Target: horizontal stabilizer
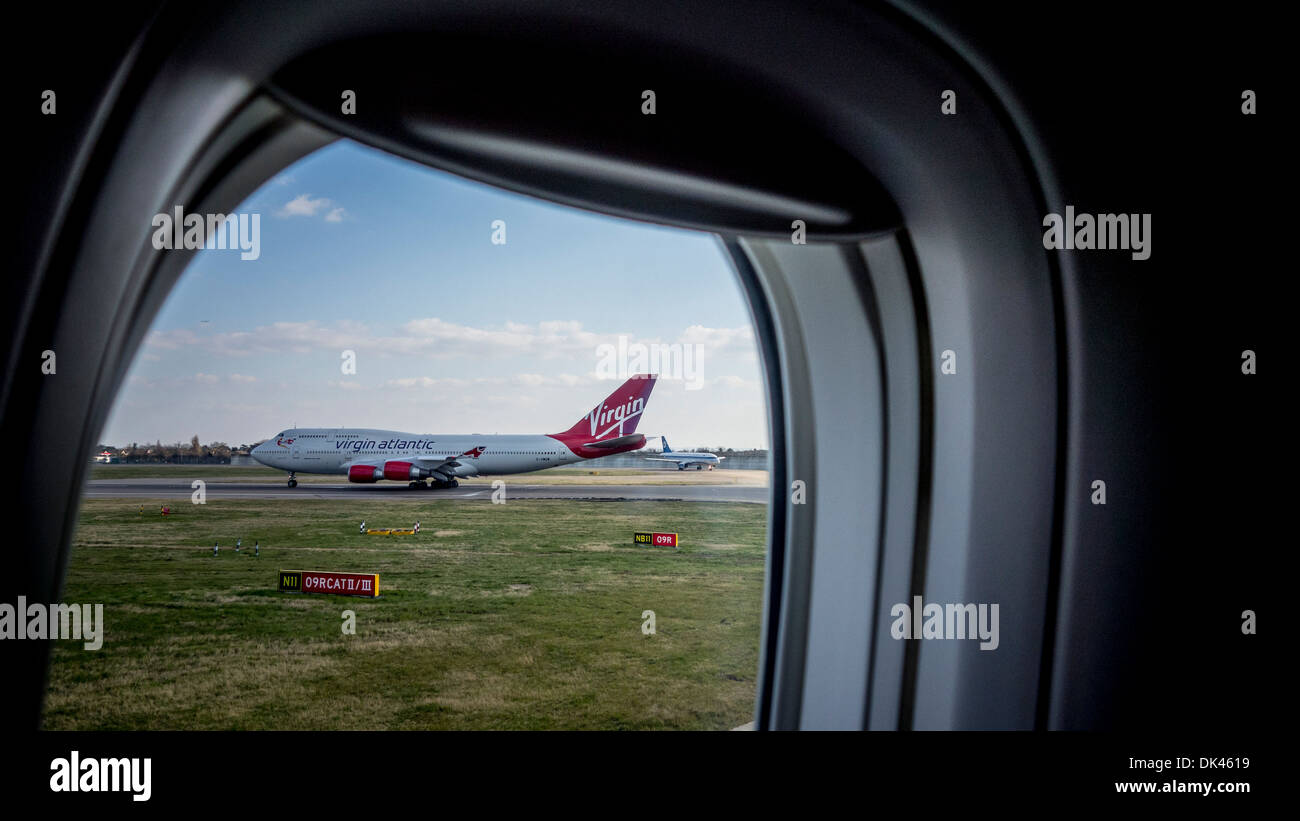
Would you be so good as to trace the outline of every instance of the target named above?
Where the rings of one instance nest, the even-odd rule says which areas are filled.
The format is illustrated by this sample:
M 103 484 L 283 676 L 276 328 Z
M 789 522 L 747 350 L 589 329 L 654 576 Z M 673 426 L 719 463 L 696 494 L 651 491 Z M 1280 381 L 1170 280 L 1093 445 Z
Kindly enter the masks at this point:
M 641 434 L 628 434 L 623 436 L 611 439 L 588 443 L 584 444 L 583 447 L 587 447 L 603 449 L 612 449 L 638 443 L 643 438 Z

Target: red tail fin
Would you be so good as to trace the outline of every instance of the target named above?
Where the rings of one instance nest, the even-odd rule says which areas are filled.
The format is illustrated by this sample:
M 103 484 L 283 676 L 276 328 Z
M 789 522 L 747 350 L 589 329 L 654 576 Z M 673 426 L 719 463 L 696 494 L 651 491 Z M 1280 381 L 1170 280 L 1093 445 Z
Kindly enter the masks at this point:
M 657 375 L 637 375 L 632 377 L 566 431 L 555 435 L 559 437 L 580 437 L 590 441 L 614 438 L 635 432 L 642 413 L 657 379 Z

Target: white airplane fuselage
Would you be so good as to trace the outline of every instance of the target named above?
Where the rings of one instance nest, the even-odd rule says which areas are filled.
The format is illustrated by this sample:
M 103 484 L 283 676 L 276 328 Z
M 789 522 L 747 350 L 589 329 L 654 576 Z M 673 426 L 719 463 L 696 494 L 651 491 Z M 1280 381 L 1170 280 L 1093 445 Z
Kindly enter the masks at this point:
M 434 487 L 454 487 L 458 477 L 517 474 L 604 457 L 643 448 L 646 436 L 635 432 L 657 377 L 640 374 L 628 380 L 562 433 L 533 435 L 421 434 L 370 428 L 296 428 L 283 431 L 254 448 L 250 454 L 262 464 L 289 472 L 289 487 L 296 486 L 296 473 L 347 475 L 349 482 L 406 481 L 417 487 L 432 479 Z
M 703 452 L 684 452 L 671 450 L 664 435 L 661 439 L 664 448 L 659 456 L 651 456 L 646 458 L 653 461 L 667 461 L 676 463 L 679 471 L 693 467 L 698 470 L 707 467 L 711 471 L 724 458 L 711 453 Z
M 413 434 L 387 430 L 343 428 L 335 429 L 300 428 L 285 431 L 254 449 L 251 455 L 262 464 L 285 471 L 313 474 L 348 474 L 350 466 L 357 463 L 419 461 L 430 462 L 456 459 L 461 467 L 449 469 L 449 475 L 461 476 L 518 474 L 586 460 L 558 440 L 546 435 L 462 435 Z M 467 455 L 480 449 L 479 456 Z
M 668 461 L 677 463 L 679 470 L 685 470 L 692 467 L 699 469 L 707 467 L 711 470 L 718 465 L 722 457 L 709 453 L 683 452 L 672 451 L 652 459 L 656 461 Z

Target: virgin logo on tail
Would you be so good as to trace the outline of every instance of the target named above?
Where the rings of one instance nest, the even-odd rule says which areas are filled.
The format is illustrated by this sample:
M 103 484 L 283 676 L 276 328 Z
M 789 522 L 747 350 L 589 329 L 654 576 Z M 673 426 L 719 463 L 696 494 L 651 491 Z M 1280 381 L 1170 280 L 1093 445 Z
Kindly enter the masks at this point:
M 634 433 L 655 383 L 657 375 L 637 375 L 628 380 L 562 435 L 583 437 L 590 440 L 600 440 L 611 436 L 619 436 Z
M 601 439 L 617 429 L 619 436 L 623 435 L 624 425 L 643 412 L 645 400 L 641 398 L 634 398 L 624 404 L 611 408 L 605 403 L 594 409 L 588 414 L 588 419 L 592 436 L 597 439 Z M 599 427 L 611 422 L 610 427 L 598 433 Z

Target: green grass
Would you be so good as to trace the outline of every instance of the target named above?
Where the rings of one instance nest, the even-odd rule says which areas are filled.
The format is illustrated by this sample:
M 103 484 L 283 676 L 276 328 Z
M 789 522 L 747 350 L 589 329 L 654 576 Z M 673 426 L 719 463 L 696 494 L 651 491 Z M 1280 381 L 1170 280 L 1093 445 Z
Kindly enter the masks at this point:
M 75 641 L 55 641 L 44 718 L 48 729 L 725 729 L 751 721 L 757 664 L 766 521 L 765 506 L 744 504 L 630 503 L 518 500 L 507 503 L 331 501 L 226 501 L 201 506 L 181 505 L 173 516 L 140 515 L 133 500 L 83 500 L 62 602 L 104 603 L 105 635 L 102 650 L 87 651 Z M 380 599 L 277 593 L 278 569 L 307 569 L 380 573 Z M 678 551 L 631 546 L 633 530 L 676 530 L 684 542 Z M 357 531 L 363 517 L 371 527 L 423 525 L 417 536 L 364 536 Z M 642 610 L 655 610 L 657 634 L 642 635 Z M 357 635 L 343 635 L 341 612 L 356 613 Z M 242 556 L 231 549 L 237 535 L 245 541 Z M 250 555 L 254 539 L 262 542 L 261 558 Z M 219 558 L 211 556 L 214 539 L 223 545 Z

